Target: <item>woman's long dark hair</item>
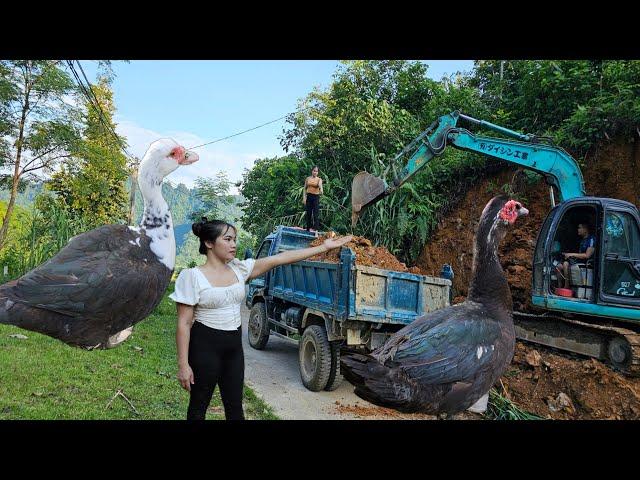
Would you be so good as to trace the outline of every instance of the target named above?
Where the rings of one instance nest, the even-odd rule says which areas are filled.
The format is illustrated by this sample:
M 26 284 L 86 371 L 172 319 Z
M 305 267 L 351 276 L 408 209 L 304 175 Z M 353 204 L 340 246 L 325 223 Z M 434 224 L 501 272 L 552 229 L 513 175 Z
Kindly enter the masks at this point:
M 199 254 L 207 255 L 207 248 L 205 241 L 215 242 L 217 238 L 225 234 L 231 227 L 237 235 L 236 227 L 230 223 L 220 220 L 209 220 L 203 216 L 201 221 L 192 224 L 192 231 L 200 240 Z

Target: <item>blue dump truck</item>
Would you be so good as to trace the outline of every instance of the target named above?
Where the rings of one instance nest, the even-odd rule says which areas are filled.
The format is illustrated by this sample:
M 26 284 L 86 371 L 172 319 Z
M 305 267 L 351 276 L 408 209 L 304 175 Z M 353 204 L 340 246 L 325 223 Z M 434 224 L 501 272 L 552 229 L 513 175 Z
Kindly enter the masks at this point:
M 253 348 L 260 350 L 266 347 L 270 335 L 275 335 L 297 343 L 299 348 L 299 365 L 302 382 L 310 391 L 335 390 L 342 380 L 340 373 L 340 349 L 345 348 L 369 351 L 383 344 L 389 336 L 421 315 L 449 305 L 451 281 L 447 279 L 393 271 L 355 264 L 356 254 L 349 248 L 341 247 L 339 263 L 323 261 L 302 261 L 278 267 L 249 282 L 246 304 L 250 311 L 248 326 L 248 341 Z M 315 239 L 315 235 L 295 227 L 279 226 L 261 242 L 256 258 L 261 258 L 288 250 L 306 248 Z

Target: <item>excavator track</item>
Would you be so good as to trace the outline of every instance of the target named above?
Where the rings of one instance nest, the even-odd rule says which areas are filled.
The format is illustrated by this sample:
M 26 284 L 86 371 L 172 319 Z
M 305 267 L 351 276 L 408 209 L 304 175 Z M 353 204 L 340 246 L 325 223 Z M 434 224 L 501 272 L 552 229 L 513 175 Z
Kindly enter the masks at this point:
M 518 339 L 596 358 L 602 361 L 614 369 L 630 376 L 640 376 L 640 333 L 630 329 L 613 325 L 594 324 L 586 321 L 546 314 L 538 315 L 513 311 L 516 335 Z

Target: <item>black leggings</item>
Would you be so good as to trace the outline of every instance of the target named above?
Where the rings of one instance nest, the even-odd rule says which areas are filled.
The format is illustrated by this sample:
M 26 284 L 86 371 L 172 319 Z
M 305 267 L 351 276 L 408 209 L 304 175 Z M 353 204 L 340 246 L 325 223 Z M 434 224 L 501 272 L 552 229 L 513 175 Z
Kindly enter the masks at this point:
M 216 385 L 219 384 L 220 393 L 227 420 L 244 420 L 242 403 L 244 372 L 244 360 L 241 337 L 241 328 L 230 331 L 219 330 L 208 327 L 199 322 L 194 322 L 191 331 L 188 360 L 194 374 L 194 383 L 191 387 L 189 407 L 187 413 L 187 420 L 204 420 L 207 409 L 211 401 Z
M 312 228 L 317 231 L 319 230 L 319 195 L 315 194 L 307 193 L 307 198 L 305 206 L 306 208 L 306 230 L 310 230 Z

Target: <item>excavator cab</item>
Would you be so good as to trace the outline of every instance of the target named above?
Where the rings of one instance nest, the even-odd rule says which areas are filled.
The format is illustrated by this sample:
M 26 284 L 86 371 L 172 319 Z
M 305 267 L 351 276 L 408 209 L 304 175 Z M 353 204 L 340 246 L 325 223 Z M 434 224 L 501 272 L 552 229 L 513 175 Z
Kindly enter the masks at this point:
M 581 197 L 561 203 L 552 210 L 545 221 L 538 237 L 534 258 L 533 279 L 533 304 L 547 309 L 640 322 L 640 219 L 636 207 L 631 203 L 614 199 L 591 197 Z M 592 226 L 595 239 L 595 252 L 588 261 L 580 260 L 574 262 L 569 271 L 570 291 L 562 288 L 562 271 L 557 268 L 565 261 L 562 252 L 577 252 L 580 239 L 577 233 L 578 223 L 587 223 Z
M 542 315 L 534 315 L 514 312 L 516 334 L 518 338 L 598 358 L 627 374 L 640 376 L 640 216 L 635 205 L 622 200 L 584 196 L 565 201 L 553 208 L 545 220 L 538 236 L 533 262 L 532 304 L 544 310 Z M 588 263 L 581 261 L 571 276 L 571 289 L 567 292 L 558 289 L 558 263 L 565 260 L 558 255 L 562 252 L 575 252 L 578 239 L 576 225 L 584 221 L 593 221 L 595 240 L 595 251 Z

